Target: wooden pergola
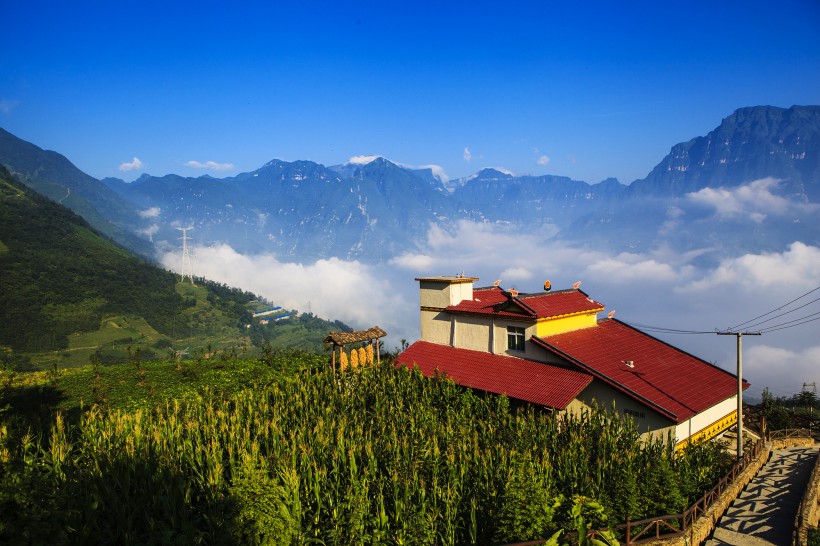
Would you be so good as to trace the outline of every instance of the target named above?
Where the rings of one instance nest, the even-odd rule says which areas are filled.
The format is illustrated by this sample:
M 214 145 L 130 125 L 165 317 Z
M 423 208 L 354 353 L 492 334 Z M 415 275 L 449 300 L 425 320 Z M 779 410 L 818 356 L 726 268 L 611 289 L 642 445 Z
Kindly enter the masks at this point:
M 336 366 L 336 348 L 338 348 L 340 353 L 340 362 L 341 360 L 341 353 L 345 346 L 357 343 L 366 343 L 368 342 L 372 344 L 382 337 L 384 337 L 388 334 L 378 326 L 375 326 L 366 330 L 349 332 L 335 332 L 331 331 L 327 337 L 322 342 L 329 343 L 333 344 L 332 357 L 332 365 L 335 370 Z M 380 363 L 380 351 L 377 344 L 374 350 L 376 361 Z

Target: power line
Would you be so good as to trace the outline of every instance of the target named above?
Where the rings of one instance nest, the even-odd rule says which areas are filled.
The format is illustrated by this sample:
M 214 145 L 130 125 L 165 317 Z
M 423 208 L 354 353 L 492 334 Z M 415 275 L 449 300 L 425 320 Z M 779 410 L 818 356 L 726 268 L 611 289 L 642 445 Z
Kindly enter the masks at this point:
M 770 332 L 794 327 L 819 320 L 820 320 L 820 317 L 809 319 L 809 317 L 820 315 L 820 312 L 797 319 L 778 325 L 773 326 L 760 330 L 762 333 L 766 333 Z M 796 322 L 801 321 L 803 322 Z
M 690 335 L 695 334 L 714 334 L 716 331 L 701 331 L 677 329 L 636 323 L 632 323 L 627 321 L 622 321 L 627 324 L 627 325 L 647 331 L 661 333 L 682 334 L 686 334 Z
M 735 330 L 759 319 L 765 317 L 782 309 L 818 290 L 820 290 L 820 285 L 806 293 L 777 308 L 772 310 L 757 317 L 751 319 L 729 328 L 726 330 Z
M 750 328 L 762 324 L 766 323 L 791 313 L 808 306 L 815 302 L 820 301 L 820 298 L 817 298 L 807 303 L 793 309 L 777 315 L 768 319 L 749 325 L 748 328 Z
M 681 329 L 623 321 L 624 323 L 647 332 L 666 334 L 691 335 L 715 334 L 734 335 L 740 333 L 755 335 L 759 333 L 766 333 L 796 327 L 813 321 L 820 320 L 820 312 L 810 314 L 799 318 L 760 328 L 755 332 L 749 331 L 753 328 L 767 323 L 809 306 L 814 303 L 820 301 L 819 297 L 797 307 L 763 320 L 758 320 L 784 309 L 805 297 L 819 290 L 819 286 L 768 312 L 724 330 L 717 329 L 710 331 Z M 741 328 L 745 328 L 746 332 L 740 332 Z

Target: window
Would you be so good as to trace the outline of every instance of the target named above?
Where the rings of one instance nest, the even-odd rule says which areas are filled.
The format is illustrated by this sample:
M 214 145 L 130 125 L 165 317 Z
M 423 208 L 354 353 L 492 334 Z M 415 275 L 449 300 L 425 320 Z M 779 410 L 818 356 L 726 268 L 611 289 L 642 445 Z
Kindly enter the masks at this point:
M 643 411 L 639 411 L 628 409 L 624 409 L 624 414 L 627 415 L 631 416 L 634 418 L 645 418 L 645 414 Z
M 520 351 L 524 352 L 525 330 L 523 327 L 516 327 L 508 326 L 507 328 L 508 350 Z

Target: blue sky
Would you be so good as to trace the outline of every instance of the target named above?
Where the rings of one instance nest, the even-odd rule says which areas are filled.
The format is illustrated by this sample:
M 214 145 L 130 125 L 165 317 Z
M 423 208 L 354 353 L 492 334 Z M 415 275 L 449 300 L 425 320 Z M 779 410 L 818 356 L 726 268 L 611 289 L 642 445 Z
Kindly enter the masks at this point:
M 453 179 L 486 167 L 502 167 L 518 173 L 564 175 L 594 183 L 612 175 L 627 183 L 646 175 L 676 143 L 708 133 L 739 106 L 820 104 L 820 4 L 816 0 L 773 2 L 451 2 L 257 3 L 145 1 L 67 2 L 7 2 L 0 40 L 0 127 L 43 148 L 57 150 L 94 177 L 117 176 L 130 180 L 143 173 L 224 176 L 255 169 L 271 159 L 308 159 L 332 166 L 357 155 L 380 155 L 408 165 L 439 165 Z

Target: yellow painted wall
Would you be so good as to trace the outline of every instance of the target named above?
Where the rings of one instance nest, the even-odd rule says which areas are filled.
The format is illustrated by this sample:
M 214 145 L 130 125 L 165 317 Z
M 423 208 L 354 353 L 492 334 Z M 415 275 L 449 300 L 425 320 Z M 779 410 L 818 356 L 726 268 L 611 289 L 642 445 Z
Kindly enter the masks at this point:
M 546 319 L 541 319 L 537 322 L 536 333 L 537 337 L 545 337 L 579 329 L 596 326 L 597 322 L 597 312 L 593 313 L 567 316 L 563 317 Z

